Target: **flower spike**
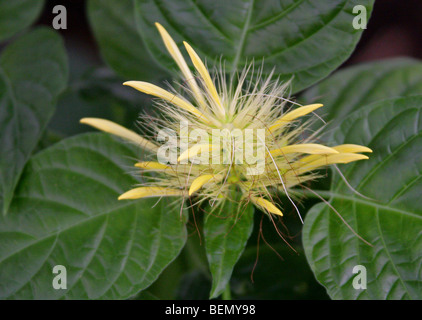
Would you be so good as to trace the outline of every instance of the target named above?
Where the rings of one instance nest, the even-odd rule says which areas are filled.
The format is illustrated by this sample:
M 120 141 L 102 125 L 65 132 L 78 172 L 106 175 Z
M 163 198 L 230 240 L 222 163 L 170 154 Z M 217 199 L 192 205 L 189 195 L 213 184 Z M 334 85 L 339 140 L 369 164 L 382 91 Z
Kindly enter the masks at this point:
M 130 141 L 150 151 L 155 152 L 158 150 L 157 146 L 148 140 L 143 138 L 131 130 L 130 130 L 111 121 L 105 119 L 95 118 L 81 118 L 80 123 L 89 125 L 97 129 L 107 132 L 125 139 Z
M 204 98 L 203 97 L 194 77 L 191 72 L 178 47 L 172 38 L 165 29 L 160 23 L 156 22 L 155 24 L 157 28 L 168 51 L 182 72 L 184 77 L 198 102 L 203 106 L 205 106 Z
M 372 153 L 373 151 L 369 148 L 364 146 L 353 144 L 342 144 L 344 145 L 340 145 L 332 147 L 332 149 L 336 150 L 341 153 L 354 153 L 365 152 Z
M 260 207 L 269 212 L 280 216 L 283 216 L 283 214 L 274 204 L 267 200 L 261 197 L 257 197 L 251 196 L 251 198 L 252 202 L 253 202 Z
M 189 190 L 189 196 L 190 196 L 197 191 L 202 188 L 202 186 L 209 182 L 211 180 L 217 177 L 212 174 L 205 174 L 207 175 L 203 175 L 196 178 L 192 183 Z
M 184 195 L 184 191 L 182 190 L 166 188 L 158 187 L 139 187 L 128 191 L 123 194 L 119 196 L 118 200 L 123 200 L 145 198 L 151 197 L 174 196 L 182 196 Z
M 272 125 L 269 128 L 269 132 L 273 132 L 280 128 L 284 126 L 288 123 L 300 117 L 310 113 L 319 108 L 323 106 L 322 104 L 310 104 L 312 105 L 307 105 L 296 109 L 287 113 L 284 115 Z
M 200 119 L 205 120 L 203 121 L 210 122 L 203 113 L 202 113 L 191 104 L 183 99 L 182 99 L 176 95 L 169 92 L 157 86 L 147 82 L 137 81 L 127 81 L 122 85 L 130 86 L 137 90 L 147 94 L 152 95 L 165 100 L 195 115 Z
M 194 50 L 186 41 L 183 42 L 190 57 L 195 67 L 201 76 L 211 96 L 215 102 L 218 108 L 218 113 L 220 117 L 225 117 L 225 110 L 223 107 L 216 89 L 207 69 L 197 54 Z
M 273 200 L 272 193 L 277 192 L 285 195 L 300 215 L 298 208 L 289 193 L 296 186 L 307 187 L 303 184 L 319 176 L 314 171 L 329 165 L 333 165 L 368 159 L 363 153 L 372 153 L 370 148 L 354 144 L 343 144 L 331 147 L 317 143 L 318 131 L 308 136 L 309 121 L 294 121 L 300 117 L 305 116 L 322 107 L 322 104 L 310 104 L 280 113 L 291 100 L 283 98 L 290 84 L 273 81 L 272 74 L 263 79 L 262 69 L 254 72 L 253 64 L 245 69 L 238 78 L 227 81 L 225 72 L 221 70 L 216 79 L 212 78 L 206 66 L 197 53 L 187 42 L 183 42 L 200 82 L 193 75 L 174 40 L 160 24 L 155 24 L 168 51 L 182 72 L 186 82 L 180 86 L 180 90 L 171 89 L 167 91 L 151 83 L 140 81 L 128 81 L 123 84 L 165 101 L 157 104 L 162 116 L 155 121 L 143 120 L 144 126 L 157 133 L 158 142 L 142 138 L 134 132 L 105 119 L 83 118 L 81 122 L 131 141 L 156 154 L 155 158 L 149 157 L 136 162 L 135 167 L 143 174 L 145 170 L 154 171 L 144 179 L 142 185 L 122 194 L 118 199 L 125 200 L 154 197 L 178 197 L 183 200 L 192 195 L 197 195 L 192 200 L 222 203 L 226 200 L 240 200 L 239 207 L 249 201 L 269 215 L 284 215 Z M 165 135 L 159 131 L 163 128 L 172 132 L 171 138 L 160 139 Z M 256 79 L 248 80 L 250 72 L 258 75 Z M 233 191 L 242 195 L 232 199 Z
M 332 148 L 317 144 L 297 144 L 293 145 L 289 145 L 278 149 L 272 150 L 270 151 L 273 156 L 283 155 L 293 153 L 297 153 L 318 154 L 334 154 L 339 153 L 338 151 L 333 148 Z

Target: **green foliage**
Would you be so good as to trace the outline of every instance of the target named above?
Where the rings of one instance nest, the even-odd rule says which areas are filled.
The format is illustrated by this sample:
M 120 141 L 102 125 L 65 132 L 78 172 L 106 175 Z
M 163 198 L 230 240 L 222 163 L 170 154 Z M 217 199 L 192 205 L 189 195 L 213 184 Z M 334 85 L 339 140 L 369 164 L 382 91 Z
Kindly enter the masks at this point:
M 63 135 L 73 135 L 85 132 L 93 129 L 89 127 L 79 125 L 79 120 L 84 117 L 95 117 L 111 119 L 120 124 L 132 129 L 136 126 L 133 120 L 137 118 L 141 109 L 147 109 L 151 104 L 151 100 L 146 97 L 143 99 L 136 91 L 121 85 L 123 81 L 112 72 L 112 71 L 106 68 L 89 68 L 80 75 L 71 80 L 67 89 L 61 96 L 56 109 L 57 109 L 50 123 L 49 128 Z
M 210 298 L 216 298 L 224 291 L 231 277 L 234 266 L 242 254 L 253 228 L 253 219 L 254 207 L 250 204 L 246 206 L 239 206 L 239 204 L 231 201 L 226 201 L 222 206 L 217 209 L 207 213 L 204 225 L 204 229 L 205 245 L 213 281 L 210 296 Z
M 62 39 L 56 32 L 44 27 L 20 35 L 40 14 L 44 0 L 0 1 L 0 42 L 15 37 L 0 53 L 0 205 L 6 215 L 0 215 L 0 299 L 95 299 L 218 298 L 230 286 L 233 299 L 325 299 L 324 287 L 332 299 L 421 299 L 422 227 L 421 179 L 422 161 L 422 63 L 416 59 L 395 59 L 368 63 L 343 69 L 322 81 L 350 56 L 363 32 L 352 27 L 354 5 L 364 5 L 371 14 L 374 0 L 303 1 L 299 0 L 88 0 L 87 7 L 89 22 L 103 59 L 112 70 L 88 62 L 82 72 L 78 48 L 70 48 L 72 77 L 68 86 L 68 61 Z M 138 110 L 151 108 L 151 98 L 122 87 L 121 82 L 128 80 L 148 81 L 162 85 L 163 80 L 180 81 L 179 74 L 155 27 L 154 22 L 162 23 L 184 52 L 182 40 L 189 42 L 210 67 L 219 67 L 222 60 L 229 75 L 255 61 L 255 69 L 263 64 L 264 75 L 272 72 L 283 81 L 292 79 L 292 94 L 307 89 L 299 98 L 300 102 L 325 104 L 316 112 L 328 122 L 323 138 L 327 144 L 355 143 L 368 146 L 374 151 L 366 161 L 339 166 L 350 184 L 369 199 L 356 195 L 335 172 L 328 190 L 315 190 L 328 200 L 354 230 L 373 245 L 367 245 L 354 234 L 326 204 L 318 203 L 307 212 L 303 232 L 303 251 L 298 235 L 300 228 L 288 229 L 286 237 L 298 253 L 293 252 L 280 238 L 261 234 L 261 226 L 278 227 L 283 233 L 297 215 L 287 198 L 283 206 L 284 218 L 272 224 L 264 218 L 257 232 L 257 223 L 263 214 L 249 205 L 244 209 L 229 201 L 216 211 L 196 212 L 195 231 L 203 235 L 204 243 L 192 236 L 187 242 L 187 213 L 174 198 L 118 201 L 117 196 L 145 180 L 134 174 L 133 164 L 144 157 L 142 149 L 105 134 L 85 134 L 61 139 L 87 130 L 77 122 L 82 117 L 101 116 L 133 129 Z M 52 285 L 54 265 L 64 265 L 67 269 L 67 290 L 55 290 Z M 367 267 L 367 290 L 354 290 L 354 265 Z M 320 198 L 302 202 L 304 214 Z M 279 260 L 272 249 L 282 254 L 285 261 Z M 263 240 L 257 248 L 256 238 Z
M 366 244 L 353 234 L 339 218 L 325 204 L 317 204 L 307 215 L 303 233 L 304 246 L 308 260 L 319 281 L 326 287 L 329 294 L 333 299 L 421 299 L 420 266 L 422 262 L 422 201 L 421 197 L 422 143 L 422 96 L 381 101 L 362 108 L 345 119 L 333 135 L 337 143 L 356 143 L 368 146 L 374 151 L 369 160 L 344 167 L 344 174 L 353 187 L 361 193 L 374 200 L 368 200 L 356 195 L 336 176 L 333 182 L 330 194 L 332 204 L 353 229 L 373 246 Z M 358 264 L 367 267 L 367 290 L 354 290 L 352 283 L 354 276 L 352 268 Z
M 139 156 L 139 149 L 111 138 L 109 135 L 96 133 L 67 139 L 33 157 L 26 168 L 7 216 L 0 219 L 0 270 L 0 298 L 19 299 L 118 299 L 131 297 L 151 284 L 168 264 L 178 255 L 186 240 L 185 216 L 180 217 L 180 208 L 164 200 L 155 206 L 157 199 L 119 202 L 117 196 L 139 181 L 127 174 L 128 168 L 133 165 L 131 159 Z M 55 290 L 51 285 L 55 276 L 52 272 L 54 265 L 64 265 L 67 270 L 67 290 Z
M 122 77 L 132 80 L 148 79 L 151 81 L 158 79 L 166 74 L 163 68 L 158 65 L 151 56 L 142 41 L 140 36 L 137 31 L 133 7 L 133 0 L 89 0 L 88 5 L 88 13 L 90 22 L 103 57 L 108 64 Z
M 67 84 L 67 77 L 68 71 L 66 54 L 61 38 L 53 31 L 42 28 L 26 34 L 8 46 L 2 53 L 0 59 L 0 124 L 2 128 L 0 132 L 0 143 L 2 147 L 0 151 L 0 206 L 5 215 L 13 195 L 13 191 L 18 181 L 24 166 L 41 137 L 44 130 L 54 112 L 56 100 Z
M 238 71 L 254 60 L 256 66 L 263 64 L 264 72 L 268 73 L 272 71 L 283 80 L 290 80 L 293 76 L 293 92 L 297 92 L 320 80 L 336 69 L 352 52 L 360 37 L 362 30 L 357 30 L 352 27 L 352 22 L 355 16 L 352 12 L 355 5 L 364 5 L 370 15 L 374 1 L 370 0 L 299 1 L 285 0 L 224 0 L 202 1 L 170 0 L 135 0 L 138 26 L 147 46 L 155 58 L 165 67 L 176 69 L 174 61 L 169 57 L 154 25 L 155 21 L 161 23 L 181 46 L 183 40 L 189 42 L 203 59 L 206 59 L 210 66 L 218 64 L 222 56 L 228 71 Z
M 402 96 L 409 96 L 417 94 L 422 94 L 422 63 L 417 60 L 406 58 L 396 58 L 380 61 L 361 64 L 344 69 L 335 73 L 330 77 L 305 92 L 301 97 L 304 103 L 323 103 L 325 107 L 316 111 L 325 121 L 329 122 L 327 127 L 324 131 L 331 134 L 333 129 L 339 125 L 350 113 L 362 108 L 373 102 L 390 98 Z
M 4 41 L 13 36 L 17 33 L 23 30 L 29 26 L 37 19 L 40 14 L 46 0 L 14 0 L 12 1 L 0 1 L 0 41 Z

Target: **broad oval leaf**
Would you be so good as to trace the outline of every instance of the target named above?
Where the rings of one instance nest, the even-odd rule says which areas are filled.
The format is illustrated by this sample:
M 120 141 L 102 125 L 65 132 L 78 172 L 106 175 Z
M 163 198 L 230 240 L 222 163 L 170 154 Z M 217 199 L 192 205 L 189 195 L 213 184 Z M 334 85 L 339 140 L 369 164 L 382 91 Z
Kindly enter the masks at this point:
M 45 28 L 40 28 L 21 37 L 7 47 L 2 53 L 0 60 L 0 125 L 2 129 L 0 133 L 0 196 L 1 210 L 6 213 L 15 188 L 23 168 L 37 144 L 47 124 L 54 112 L 56 100 L 67 84 L 68 67 L 66 54 L 62 40 L 57 33 Z
M 189 42 L 208 63 L 213 63 L 223 57 L 227 70 L 238 70 L 253 61 L 258 65 L 264 64 L 264 72 L 268 73 L 274 68 L 275 74 L 283 80 L 293 79 L 293 91 L 297 92 L 325 77 L 339 66 L 353 51 L 361 35 L 361 29 L 357 30 L 353 27 L 353 21 L 356 17 L 352 9 L 357 5 L 364 5 L 369 19 L 374 0 L 364 0 L 305 1 L 301 0 L 216 0 L 212 1 L 202 0 L 195 1 L 187 0 L 136 0 L 137 18 L 140 28 L 140 32 L 153 55 L 167 68 L 175 69 L 175 65 L 166 50 L 153 23 L 158 22 L 162 24 L 182 48 L 182 40 Z
M 155 81 L 166 74 L 159 64 L 154 61 L 144 44 L 137 30 L 134 14 L 134 5 L 133 0 L 89 0 L 87 9 L 90 23 L 104 59 L 117 74 L 127 79 L 151 81 Z
M 29 161 L 18 187 L 8 215 L 0 219 L 0 299 L 121 299 L 130 297 L 151 284 L 168 264 L 178 255 L 186 240 L 185 216 L 180 217 L 180 209 L 162 200 L 157 205 L 157 199 L 130 201 L 118 201 L 117 196 L 138 182 L 128 173 L 133 167 L 133 159 L 140 155 L 136 148 L 100 133 L 82 135 L 65 140 L 38 154 Z M 54 289 L 52 285 L 54 277 L 53 268 L 57 265 L 65 266 L 67 271 L 67 289 Z
M 244 250 L 253 229 L 253 222 L 254 207 L 250 204 L 246 206 L 241 206 L 237 203 L 227 200 L 222 206 L 206 215 L 204 226 L 205 247 L 211 273 L 212 277 L 212 286 L 210 296 L 211 299 L 219 296 L 225 289 L 231 277 L 234 267 Z
M 318 204 L 307 214 L 303 232 L 304 245 L 307 258 L 318 280 L 326 287 L 329 294 L 333 299 L 422 299 L 422 279 L 420 266 L 422 261 L 422 96 L 416 96 L 382 101 L 366 107 L 350 115 L 337 130 L 334 136 L 337 143 L 355 143 L 368 146 L 374 151 L 369 160 L 363 161 L 344 167 L 344 174 L 353 187 L 366 196 L 375 200 L 368 200 L 356 195 L 336 176 L 331 191 L 331 203 L 358 234 L 373 245 L 373 248 L 357 238 L 326 205 Z M 352 271 L 357 264 L 366 267 L 367 281 L 366 289 L 354 289 L 353 282 L 357 275 Z
M 352 66 L 336 72 L 328 78 L 305 92 L 301 98 L 305 104 L 310 103 L 323 103 L 324 107 L 314 111 L 319 115 L 327 122 L 329 127 L 324 130 L 328 133 L 332 132 L 331 128 L 335 128 L 343 119 L 351 113 L 371 103 L 389 98 L 400 97 L 422 94 L 422 65 L 421 61 L 408 58 L 395 58 L 374 62 L 364 63 Z
M 89 72 L 70 80 L 68 89 L 60 96 L 55 113 L 49 124 L 49 128 L 61 134 L 68 136 L 83 133 L 92 130 L 90 127 L 79 125 L 79 120 L 85 116 L 110 119 L 122 125 L 132 129 L 135 125 L 133 120 L 137 118 L 139 114 L 141 105 L 144 110 L 151 105 L 150 100 L 144 99 L 134 90 L 132 91 L 123 86 L 120 78 L 111 70 L 106 67 L 102 67 L 96 69 L 90 68 Z
M 40 14 L 46 0 L 15 0 L 11 1 L 0 1 L 0 41 L 6 40 L 31 25 L 37 19 Z

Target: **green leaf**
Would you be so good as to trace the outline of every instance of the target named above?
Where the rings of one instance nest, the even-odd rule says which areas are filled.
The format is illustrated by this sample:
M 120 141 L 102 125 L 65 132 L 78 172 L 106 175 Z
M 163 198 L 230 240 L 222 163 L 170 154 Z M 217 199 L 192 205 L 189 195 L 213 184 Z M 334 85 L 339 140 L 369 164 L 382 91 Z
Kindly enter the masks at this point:
M 204 225 L 204 232 L 206 252 L 212 277 L 212 286 L 210 294 L 211 299 L 219 296 L 225 289 L 231 277 L 234 266 L 240 257 L 244 249 L 253 229 L 253 221 L 254 207 L 250 204 L 246 206 L 236 203 L 227 199 L 224 204 L 216 210 L 214 210 L 207 214 Z
M 57 104 L 57 110 L 49 124 L 49 128 L 66 135 L 73 135 L 93 130 L 89 127 L 80 125 L 79 120 L 84 117 L 95 117 L 109 119 L 129 128 L 133 127 L 135 121 L 139 115 L 140 110 L 151 106 L 151 99 L 147 100 L 137 91 L 122 85 L 121 80 L 109 69 L 104 67 L 96 69 L 90 68 L 81 76 L 71 80 L 67 89 L 61 96 Z
M 293 91 L 297 92 L 324 78 L 350 56 L 360 37 L 362 32 L 353 28 L 352 22 L 356 15 L 352 13 L 355 5 L 362 5 L 366 7 L 369 19 L 374 0 L 297 1 L 289 0 L 216 0 L 212 1 L 170 0 L 135 0 L 140 32 L 153 55 L 167 68 L 177 68 L 169 56 L 153 23 L 160 22 L 182 48 L 182 40 L 189 42 L 198 52 L 201 58 L 207 60 L 209 65 L 219 61 L 221 56 L 226 60 L 225 67 L 229 70 L 239 70 L 252 61 L 259 67 L 264 61 L 264 72 L 268 73 L 274 69 L 275 75 L 284 80 L 289 80 L 294 75 Z
M 152 58 L 142 41 L 137 31 L 134 15 L 133 0 L 90 0 L 88 3 L 88 14 L 90 23 L 104 59 L 113 70 L 123 78 L 131 80 L 140 80 L 153 81 L 165 75 L 164 71 Z
M 422 64 L 420 61 L 407 58 L 396 58 L 377 62 L 371 62 L 353 66 L 339 71 L 312 88 L 306 91 L 301 98 L 307 103 L 323 103 L 324 107 L 317 110 L 316 113 L 323 117 L 325 121 L 330 122 L 324 132 L 331 132 L 330 129 L 335 128 L 346 117 L 352 112 L 377 101 L 396 97 L 422 94 Z
M 0 203 L 3 213 L 6 213 L 13 194 L 14 189 L 18 181 L 23 168 L 37 144 L 49 120 L 53 114 L 56 101 L 59 95 L 65 88 L 67 81 L 68 70 L 66 53 L 61 39 L 56 32 L 47 29 L 41 28 L 24 35 L 6 48 L 0 58 L 0 125 L 2 129 L 0 133 L 0 184 Z
M 135 201 L 117 201 L 118 195 L 140 182 L 129 174 L 135 159 L 140 157 L 141 150 L 102 133 L 82 135 L 65 140 L 33 157 L 28 163 L 7 216 L 0 219 L 0 299 L 122 299 L 130 297 L 151 284 L 168 264 L 178 255 L 186 240 L 185 215 L 181 220 L 179 207 L 162 199 L 157 205 L 157 199 L 143 199 Z M 51 286 L 55 276 L 52 272 L 54 265 L 64 265 L 67 270 L 67 289 L 56 290 Z
M 343 172 L 351 185 L 361 193 L 375 200 L 369 200 L 355 195 L 336 175 L 331 192 L 331 203 L 358 234 L 374 246 L 369 246 L 354 235 L 326 205 L 318 204 L 307 214 L 303 232 L 303 240 L 307 259 L 318 280 L 326 287 L 329 294 L 333 299 L 422 299 L 422 280 L 420 270 L 422 262 L 422 136 L 422 96 L 415 96 L 382 101 L 363 108 L 350 115 L 337 130 L 334 136 L 336 143 L 355 143 L 368 146 L 373 150 L 369 160 L 361 161 L 343 167 Z M 357 265 L 363 265 L 367 270 L 367 290 L 353 288 L 353 280 L 355 276 L 352 269 Z
M 11 1 L 0 1 L 0 41 L 3 41 L 11 37 L 17 33 L 23 30 L 32 24 L 37 19 L 40 14 L 45 2 L 44 0 L 15 0 Z

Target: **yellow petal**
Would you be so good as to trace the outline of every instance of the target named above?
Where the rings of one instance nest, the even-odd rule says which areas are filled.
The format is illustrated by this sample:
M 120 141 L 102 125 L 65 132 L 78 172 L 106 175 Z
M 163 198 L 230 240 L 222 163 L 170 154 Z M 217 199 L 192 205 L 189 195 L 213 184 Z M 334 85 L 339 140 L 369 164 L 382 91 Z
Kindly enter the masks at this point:
M 183 160 L 189 159 L 197 156 L 199 152 L 208 152 L 216 148 L 219 148 L 219 146 L 216 146 L 208 144 L 197 144 L 186 150 L 179 156 L 178 160 L 179 162 Z
M 304 157 L 297 161 L 302 165 L 310 162 L 311 162 L 320 158 L 322 156 L 320 155 L 312 155 Z
M 190 70 L 179 49 L 175 42 L 162 25 L 157 22 L 155 24 L 169 53 L 175 61 L 182 72 L 195 97 L 201 105 L 205 105 L 204 100 L 195 79 Z
M 208 89 L 208 90 L 215 102 L 219 108 L 218 110 L 221 116 L 225 116 L 225 112 L 224 108 L 221 103 L 219 96 L 212 80 L 207 69 L 202 61 L 194 50 L 186 41 L 183 42 L 188 53 L 196 69 L 199 73 L 204 81 L 205 84 Z
M 339 152 L 340 153 L 353 153 L 364 152 L 368 152 L 372 153 L 371 149 L 364 146 L 357 145 L 351 144 L 342 144 L 344 145 L 340 145 L 332 147 L 331 148 Z M 303 158 L 299 160 L 301 164 L 303 164 L 311 162 L 321 157 L 317 155 L 310 155 L 312 156 L 303 157 Z
M 364 146 L 353 144 L 342 144 L 344 145 L 340 145 L 333 147 L 331 147 L 341 153 L 352 153 L 367 152 L 372 153 L 372 150 L 369 148 Z
M 208 182 L 215 177 L 215 176 L 211 174 L 208 174 L 200 176 L 193 181 L 190 187 L 189 192 L 189 196 L 196 192 L 197 191 L 202 188 L 202 186 Z
M 205 115 L 188 102 L 182 99 L 176 95 L 165 90 L 157 86 L 147 82 L 137 81 L 128 81 L 122 84 L 133 87 L 137 90 L 147 94 L 152 95 L 165 100 L 195 115 L 199 118 L 203 120 L 209 122 Z
M 141 198 L 151 197 L 174 196 L 183 196 L 183 190 L 159 187 L 139 187 L 128 191 L 123 194 L 119 196 L 118 200 L 138 199 Z
M 136 167 L 149 170 L 164 170 L 169 168 L 169 166 L 156 162 L 149 161 L 145 162 L 139 162 L 135 164 L 135 168 Z
M 133 131 L 126 128 L 111 121 L 105 119 L 95 118 L 84 118 L 80 120 L 80 123 L 89 125 L 95 128 L 115 135 L 121 137 L 134 143 L 146 149 L 154 152 L 157 150 L 157 146 L 145 139 L 140 136 Z
M 273 156 L 284 155 L 284 154 L 295 153 L 319 154 L 335 154 L 339 152 L 337 151 L 332 148 L 322 145 L 318 144 L 296 144 L 294 145 L 289 145 L 278 149 L 272 150 L 270 151 Z
M 251 200 L 257 205 L 267 210 L 268 212 L 282 216 L 283 216 L 283 213 L 272 203 L 264 198 L 251 196 Z
M 289 112 L 284 115 L 271 126 L 270 125 L 269 129 L 270 132 L 274 131 L 283 126 L 287 123 L 292 121 L 313 111 L 323 106 L 322 104 L 310 104 L 312 105 L 308 105 L 300 107 L 294 110 Z
M 337 154 L 333 154 L 325 156 L 322 155 L 318 156 L 317 155 L 318 159 L 312 161 L 304 164 L 299 167 L 298 170 L 295 170 L 295 174 L 299 175 L 305 172 L 313 170 L 322 166 L 328 165 L 336 163 L 348 163 L 354 161 L 360 160 L 369 159 L 367 156 L 359 154 L 349 153 L 339 153 Z

